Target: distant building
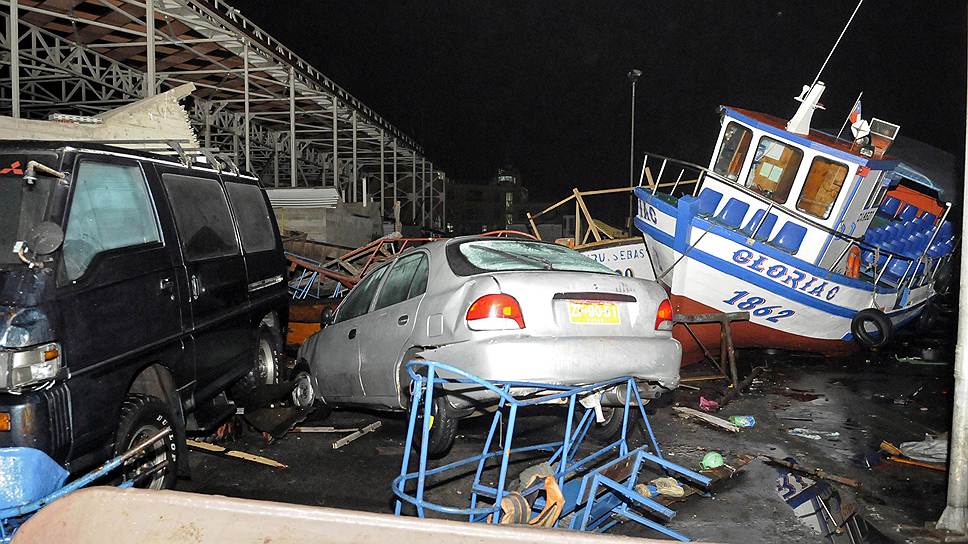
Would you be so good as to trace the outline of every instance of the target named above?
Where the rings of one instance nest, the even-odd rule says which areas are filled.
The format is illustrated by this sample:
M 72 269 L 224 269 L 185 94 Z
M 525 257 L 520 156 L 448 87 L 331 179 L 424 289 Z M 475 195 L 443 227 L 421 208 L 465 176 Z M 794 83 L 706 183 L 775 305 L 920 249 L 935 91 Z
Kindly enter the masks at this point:
M 512 167 L 499 168 L 492 178 L 485 180 L 462 180 L 456 179 L 448 186 L 447 201 L 448 233 L 456 235 L 473 234 L 506 228 L 509 225 L 524 222 L 527 209 L 527 190 L 522 184 L 519 170 Z

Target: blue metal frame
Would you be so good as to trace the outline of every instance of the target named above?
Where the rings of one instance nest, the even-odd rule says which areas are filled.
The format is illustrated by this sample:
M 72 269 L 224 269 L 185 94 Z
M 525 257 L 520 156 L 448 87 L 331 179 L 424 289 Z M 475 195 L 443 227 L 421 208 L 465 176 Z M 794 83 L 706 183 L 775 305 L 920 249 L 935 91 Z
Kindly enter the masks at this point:
M 566 501 L 555 526 L 577 530 L 604 532 L 619 522 L 616 516 L 634 521 L 675 539 L 689 541 L 686 536 L 642 515 L 642 510 L 669 522 L 675 515 L 674 511 L 633 490 L 641 470 L 646 463 L 669 475 L 687 480 L 692 484 L 704 488 L 710 485 L 711 479 L 665 459 L 646 413 L 634 377 L 620 377 L 587 385 L 564 385 L 519 381 L 498 381 L 486 380 L 444 363 L 413 359 L 405 365 L 413 383 L 407 433 L 400 474 L 392 481 L 392 490 L 396 497 L 394 513 L 400 516 L 404 502 L 414 506 L 419 517 L 425 517 L 427 510 L 466 518 L 469 522 L 500 523 L 501 501 L 510 492 L 506 489 L 508 464 L 512 455 L 537 452 L 548 452 L 547 464 L 551 466 Z M 476 385 L 491 393 L 499 406 L 494 414 L 481 453 L 436 467 L 428 467 L 427 448 L 430 433 L 421 432 L 417 471 L 409 471 L 415 436 L 418 430 L 418 412 L 422 412 L 421 425 L 431 421 L 433 398 L 459 384 Z M 576 400 L 622 386 L 626 388 L 622 433 L 615 441 L 579 458 L 577 454 L 594 419 L 594 409 L 588 407 L 576 423 Z M 543 404 L 568 404 L 563 440 L 512 448 L 519 409 Z M 477 463 L 469 495 L 469 508 L 433 503 L 425 498 L 427 477 Z M 629 450 L 630 415 L 635 411 L 641 416 L 648 439 L 645 445 Z M 631 462 L 631 475 L 620 483 L 606 476 L 603 472 L 618 464 Z M 487 461 L 500 458 L 496 487 L 482 483 Z M 496 431 L 504 421 L 507 427 L 503 443 L 494 448 Z M 539 482 L 523 492 L 526 497 L 537 493 L 541 487 Z M 538 511 L 544 506 L 544 498 L 535 498 L 531 509 Z M 406 491 L 407 484 L 416 481 L 416 490 L 411 494 Z M 561 521 L 572 512 L 571 522 L 566 527 Z

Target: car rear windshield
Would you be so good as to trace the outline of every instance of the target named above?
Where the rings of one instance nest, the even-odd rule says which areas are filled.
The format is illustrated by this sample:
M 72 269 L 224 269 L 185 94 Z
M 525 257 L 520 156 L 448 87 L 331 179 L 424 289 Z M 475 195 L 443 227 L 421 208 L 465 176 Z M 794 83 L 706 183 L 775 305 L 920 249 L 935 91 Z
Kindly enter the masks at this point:
M 495 239 L 491 240 L 473 240 L 447 246 L 448 261 L 455 274 L 465 276 L 488 272 L 544 270 L 588 272 L 615 275 L 614 271 L 600 264 L 596 261 L 578 252 L 559 245 L 533 241 L 506 239 Z

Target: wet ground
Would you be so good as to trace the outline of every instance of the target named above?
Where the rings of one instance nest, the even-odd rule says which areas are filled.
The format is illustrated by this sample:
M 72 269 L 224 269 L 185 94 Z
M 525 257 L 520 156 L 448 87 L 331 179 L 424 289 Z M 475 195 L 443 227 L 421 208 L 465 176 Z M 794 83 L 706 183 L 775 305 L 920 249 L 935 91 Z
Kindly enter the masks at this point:
M 655 405 L 652 423 L 667 458 L 696 470 L 706 451 L 719 451 L 728 459 L 741 455 L 766 455 L 778 458 L 792 458 L 801 465 L 859 481 L 861 489 L 835 483 L 829 485 L 840 496 L 841 508 L 829 496 L 824 504 L 836 517 L 854 507 L 866 523 L 861 532 L 869 533 L 868 542 L 917 541 L 905 527 L 918 527 L 937 519 L 945 504 L 946 475 L 942 472 L 885 461 L 875 453 L 882 440 L 897 444 L 924 438 L 925 433 L 944 432 L 949 426 L 952 385 L 952 327 L 940 326 L 935 334 L 909 334 L 894 352 L 836 362 L 792 354 L 742 353 L 741 362 L 746 371 L 755 366 L 766 367 L 749 392 L 735 399 L 714 415 L 752 415 L 757 425 L 734 434 L 675 416 L 670 406 L 677 404 L 697 408 L 699 395 L 710 395 L 712 383 L 692 382 L 703 391 L 680 389 Z M 378 420 L 384 425 L 377 431 L 334 451 L 331 444 L 344 434 L 289 434 L 267 446 L 259 434 L 249 430 L 227 446 L 266 456 L 290 466 L 284 470 L 194 452 L 190 454 L 191 480 L 180 480 L 177 489 L 241 497 L 392 513 L 391 480 L 399 473 L 406 430 L 403 416 L 337 410 L 323 421 L 307 421 L 301 425 L 359 427 Z M 780 470 L 757 458 L 710 497 L 695 496 L 672 507 L 679 513 L 669 526 L 698 540 L 725 542 L 831 542 L 809 527 L 810 517 L 801 520 L 777 492 Z M 560 439 L 561 418 L 547 413 L 522 419 L 519 436 L 522 444 Z M 471 456 L 481 446 L 490 418 L 463 421 L 457 443 L 445 461 Z M 468 504 L 467 478 L 459 478 L 435 486 L 433 499 L 460 507 Z M 657 533 L 628 522 L 612 530 L 618 534 L 659 537 Z M 683 372 L 709 374 L 709 366 L 700 364 Z M 846 534 L 832 536 L 834 542 L 851 542 Z M 530 463 L 521 461 L 514 470 L 524 469 Z M 811 480 L 800 478 L 800 485 L 809 486 Z M 802 436 L 789 433 L 795 427 Z

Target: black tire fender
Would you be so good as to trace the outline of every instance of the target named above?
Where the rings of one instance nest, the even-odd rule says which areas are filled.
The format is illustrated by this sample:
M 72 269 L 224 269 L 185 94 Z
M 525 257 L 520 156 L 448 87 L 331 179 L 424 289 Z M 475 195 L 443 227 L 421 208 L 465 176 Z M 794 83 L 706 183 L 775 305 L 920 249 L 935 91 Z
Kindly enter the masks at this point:
M 884 347 L 893 339 L 894 333 L 894 329 L 893 324 L 883 311 L 873 308 L 867 308 L 856 313 L 851 322 L 851 332 L 855 340 L 867 349 L 878 349 Z M 876 333 L 868 332 L 867 327 L 869 324 L 874 326 Z

